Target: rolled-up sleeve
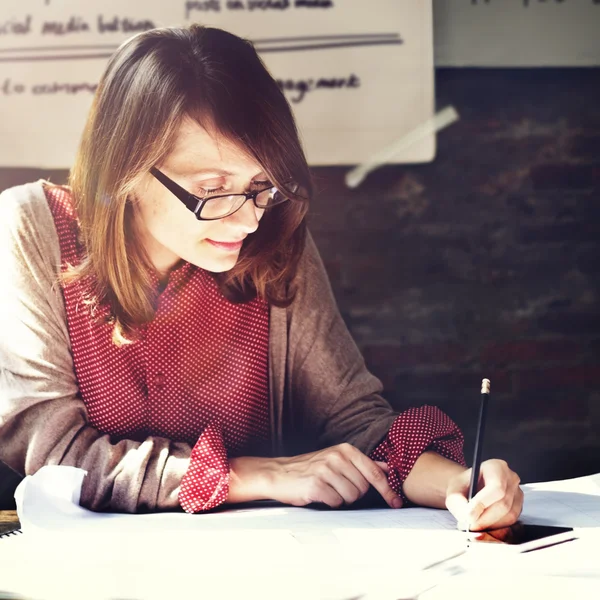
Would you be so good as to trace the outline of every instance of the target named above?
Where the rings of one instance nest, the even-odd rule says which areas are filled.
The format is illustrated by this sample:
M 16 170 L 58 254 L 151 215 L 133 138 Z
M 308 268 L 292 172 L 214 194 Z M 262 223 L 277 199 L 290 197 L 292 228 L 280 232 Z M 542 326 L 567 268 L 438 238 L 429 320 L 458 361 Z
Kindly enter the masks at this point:
M 182 508 L 188 513 L 194 513 L 208 510 L 216 507 L 223 503 L 227 498 L 229 490 L 229 468 L 227 454 L 220 427 L 211 423 L 204 431 L 193 448 L 191 454 L 189 466 L 181 482 L 179 494 L 179 501 Z
M 434 451 L 446 458 L 465 466 L 463 450 L 464 437 L 458 426 L 442 411 L 435 407 L 426 405 L 408 410 L 398 415 L 394 421 L 386 437 L 370 455 L 373 460 L 386 462 L 389 468 L 388 479 L 392 488 L 401 495 L 406 505 L 407 500 L 402 491 L 403 483 L 421 454 L 426 451 Z

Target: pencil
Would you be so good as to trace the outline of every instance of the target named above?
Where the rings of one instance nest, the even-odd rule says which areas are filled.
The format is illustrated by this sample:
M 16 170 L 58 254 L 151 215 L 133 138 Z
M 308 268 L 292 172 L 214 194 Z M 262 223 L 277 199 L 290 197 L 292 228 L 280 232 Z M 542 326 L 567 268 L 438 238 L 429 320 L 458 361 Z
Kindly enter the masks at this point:
M 477 488 L 479 477 L 482 450 L 487 411 L 487 407 L 490 391 L 490 379 L 482 379 L 481 400 L 478 425 L 475 443 L 474 456 L 468 498 L 470 502 L 477 492 Z

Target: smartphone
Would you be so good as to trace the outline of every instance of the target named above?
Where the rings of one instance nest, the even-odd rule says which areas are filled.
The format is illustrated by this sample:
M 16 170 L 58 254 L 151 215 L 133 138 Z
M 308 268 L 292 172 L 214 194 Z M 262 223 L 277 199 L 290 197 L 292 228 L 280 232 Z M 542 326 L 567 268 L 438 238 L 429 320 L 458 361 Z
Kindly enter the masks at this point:
M 518 522 L 512 526 L 469 533 L 469 547 L 488 545 L 493 545 L 510 547 L 519 552 L 526 552 L 578 539 L 572 528 L 556 526 L 525 524 Z

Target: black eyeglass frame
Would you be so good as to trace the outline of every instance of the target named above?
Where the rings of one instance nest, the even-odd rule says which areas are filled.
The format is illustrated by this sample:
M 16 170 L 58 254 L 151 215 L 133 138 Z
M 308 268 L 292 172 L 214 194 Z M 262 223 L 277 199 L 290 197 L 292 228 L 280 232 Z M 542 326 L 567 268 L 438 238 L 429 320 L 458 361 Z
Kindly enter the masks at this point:
M 250 192 L 234 193 L 211 196 L 204 198 L 199 197 L 186 190 L 155 167 L 151 167 L 150 173 L 192 212 L 193 212 L 198 220 L 211 221 L 222 219 L 231 215 L 240 210 L 247 200 L 251 199 L 256 207 L 264 210 L 285 202 L 290 199 L 284 196 L 282 200 L 267 207 L 262 207 L 257 204 L 257 196 L 261 193 L 270 190 L 280 191 L 277 187 L 271 186 L 263 189 Z M 210 201 L 215 199 L 232 197 L 233 196 L 245 197 L 244 202 L 237 208 L 231 212 L 219 217 L 211 217 L 207 218 L 201 216 L 202 209 Z

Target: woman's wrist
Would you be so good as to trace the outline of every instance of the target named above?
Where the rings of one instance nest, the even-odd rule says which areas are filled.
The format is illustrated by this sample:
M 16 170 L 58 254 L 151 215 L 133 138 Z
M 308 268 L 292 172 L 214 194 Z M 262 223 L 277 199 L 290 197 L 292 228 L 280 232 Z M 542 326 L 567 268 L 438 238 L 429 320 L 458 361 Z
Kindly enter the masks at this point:
M 277 466 L 280 460 L 276 458 L 252 457 L 237 457 L 229 460 L 230 475 L 229 484 L 229 493 L 226 502 L 231 504 L 258 500 L 273 499 L 273 488 Z
M 446 508 L 445 503 L 448 491 L 448 486 L 452 478 L 467 470 L 464 466 L 445 458 L 433 451 L 426 451 L 418 458 L 403 485 L 403 492 L 408 499 L 415 504 L 437 508 Z

